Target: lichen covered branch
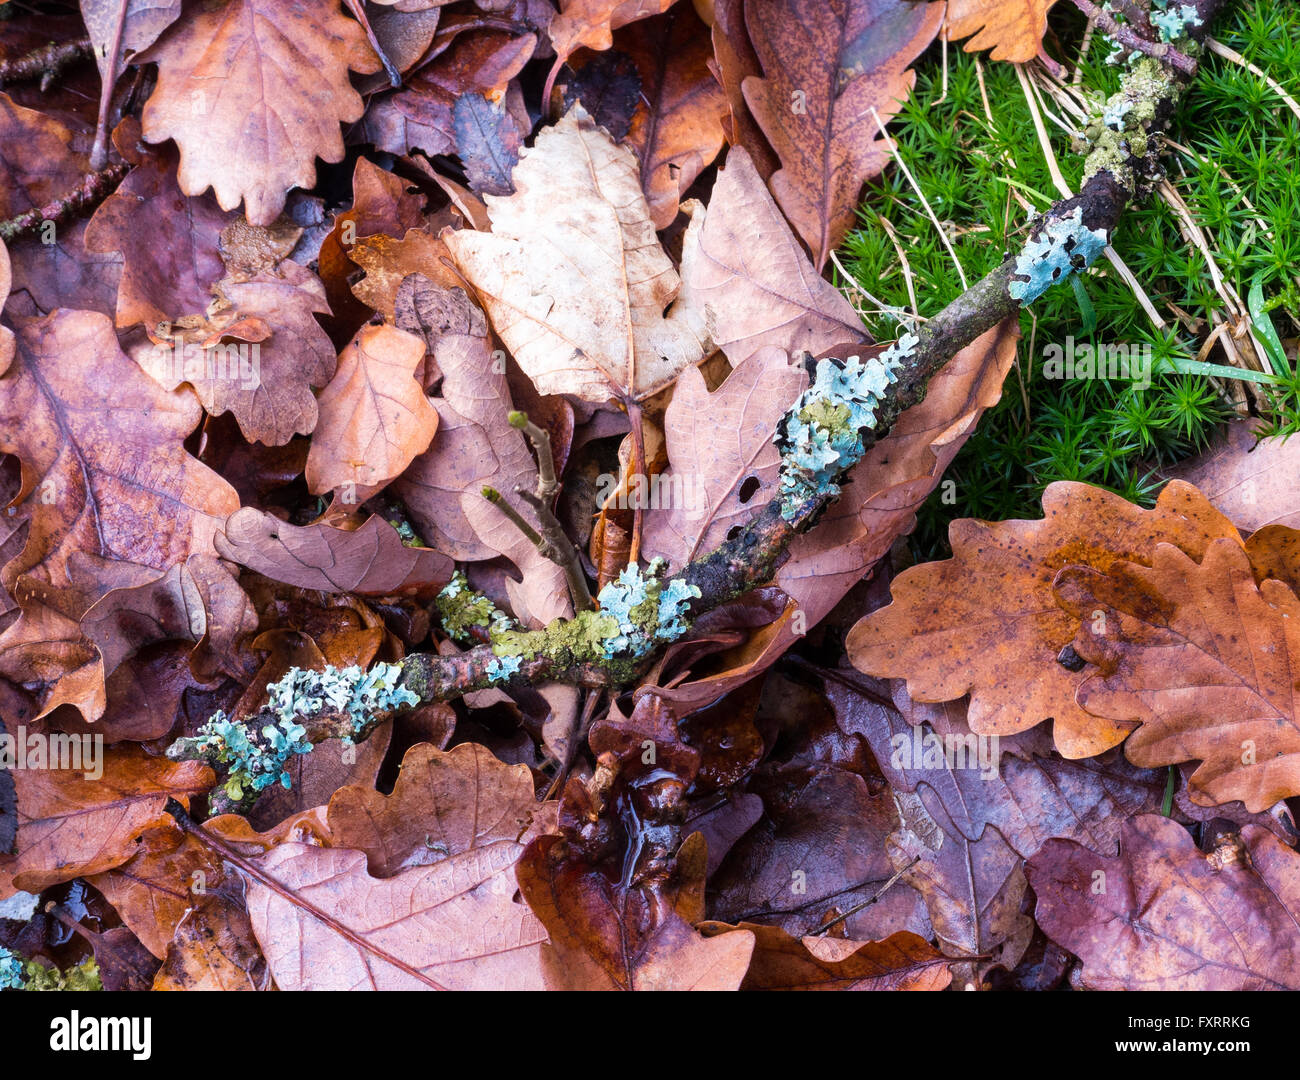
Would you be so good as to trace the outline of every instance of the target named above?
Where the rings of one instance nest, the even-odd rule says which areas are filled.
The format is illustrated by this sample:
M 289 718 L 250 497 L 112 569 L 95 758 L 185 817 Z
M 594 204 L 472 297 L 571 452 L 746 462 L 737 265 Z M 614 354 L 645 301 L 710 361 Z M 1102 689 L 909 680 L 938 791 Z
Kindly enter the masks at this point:
M 781 419 L 776 438 L 782 461 L 779 491 L 735 536 L 667 579 L 659 565 L 631 565 L 599 593 L 599 606 L 577 603 L 577 614 L 537 630 L 522 630 L 458 576 L 438 600 L 444 626 L 455 638 L 485 642 L 457 655 L 412 654 L 393 667 L 387 686 L 404 700 L 378 704 L 363 717 L 327 698 L 324 683 L 290 712 L 290 722 L 304 729 L 293 745 L 338 737 L 361 739 L 396 711 L 416 703 L 447 701 L 485 688 L 559 681 L 590 688 L 627 686 L 639 679 L 661 646 L 684 637 L 698 617 L 773 579 L 794 537 L 814 526 L 823 509 L 836 498 L 847 473 L 908 409 L 923 400 L 929 381 L 953 356 L 1047 290 L 1086 268 L 1103 250 L 1130 202 L 1145 195 L 1160 175 L 1159 138 L 1187 81 L 1183 70 L 1144 56 L 1133 61 L 1121 88 L 1097 126 L 1081 192 L 1052 206 L 1034 225 L 1025 246 L 923 326 L 874 356 L 816 361 L 810 387 Z M 1179 46 L 1194 56 L 1223 0 L 1197 0 L 1179 6 Z M 540 484 L 531 503 L 539 512 L 544 543 L 551 527 L 539 511 L 549 507 L 556 483 L 546 434 L 516 414 L 538 451 Z M 265 737 L 276 755 L 284 713 L 283 700 L 244 722 L 246 727 Z M 169 751 L 170 756 L 199 756 L 220 765 L 210 745 L 184 739 Z M 262 775 L 278 766 L 270 759 Z

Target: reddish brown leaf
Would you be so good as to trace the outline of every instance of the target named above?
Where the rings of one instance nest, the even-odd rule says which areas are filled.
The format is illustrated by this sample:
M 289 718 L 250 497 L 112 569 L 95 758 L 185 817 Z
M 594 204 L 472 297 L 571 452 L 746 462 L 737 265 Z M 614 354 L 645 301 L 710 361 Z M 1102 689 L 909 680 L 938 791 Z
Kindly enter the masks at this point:
M 1056 577 L 1056 592 L 1079 628 L 1073 644 L 1080 656 L 1101 668 L 1078 687 L 1078 703 L 1088 711 L 1120 723 L 1141 723 L 1125 746 L 1129 759 L 1150 768 L 1199 758 L 1203 763 L 1190 778 L 1194 801 L 1202 805 L 1240 800 L 1252 812 L 1264 811 L 1276 801 L 1300 793 L 1300 722 L 1295 671 L 1300 668 L 1300 603 L 1291 588 L 1273 579 L 1256 586 L 1247 554 L 1235 539 L 1219 539 L 1208 545 L 1200 565 L 1172 544 L 1159 543 L 1149 555 L 1150 567 L 1116 562 L 1106 570 L 1068 565 Z
M 214 542 L 221 555 L 275 580 L 309 589 L 374 596 L 402 594 L 426 595 L 450 581 L 452 561 L 434 549 L 405 546 L 394 527 L 377 514 L 352 533 L 323 524 L 296 527 L 248 506 L 231 516 Z
M 252 224 L 269 225 L 278 217 L 290 187 L 311 188 L 315 182 L 315 156 L 327 161 L 340 161 L 345 153 L 339 123 L 359 119 L 364 104 L 348 82 L 348 70 L 375 71 L 379 64 L 360 27 L 326 0 L 234 0 L 220 7 L 194 7 L 137 60 L 158 65 L 158 84 L 145 106 L 142 119 L 144 137 L 153 143 L 174 139 L 180 149 L 179 185 L 186 194 L 198 195 L 211 185 L 221 208 L 233 211 L 243 199 L 247 218 Z
M 948 13 L 948 33 L 954 40 L 976 35 L 964 46 L 968 52 L 992 48 L 991 59 L 1018 62 L 1028 62 L 1038 54 L 1047 25 L 1047 13 L 1057 0 L 951 0 Z
M 946 989 L 951 980 L 950 961 L 919 936 L 902 931 L 882 941 L 863 942 L 827 936 L 795 938 L 779 928 L 743 923 L 739 928 L 755 934 L 755 951 L 741 990 L 813 991 L 818 990 L 891 991 L 933 991 Z M 724 924 L 708 923 L 702 925 L 706 933 L 732 930 Z
M 375 491 L 402 473 L 415 457 L 427 449 L 438 426 L 438 414 L 413 376 L 426 351 L 424 341 L 392 326 L 365 326 L 340 354 L 338 372 L 319 397 L 320 417 L 307 460 L 306 479 L 311 491 L 322 494 L 351 484 L 354 502 L 358 490 Z
M 142 833 L 152 829 L 176 829 L 174 821 L 162 810 L 169 797 L 187 805 L 190 797 L 205 793 L 215 781 L 211 770 L 196 762 L 174 762 L 144 754 L 138 747 L 102 749 L 102 775 L 92 779 L 83 774 L 93 768 L 83 759 L 83 769 L 26 768 L 13 771 L 18 801 L 18 830 L 16 855 L 0 858 L 0 893 L 10 896 L 15 889 L 38 892 L 52 884 L 103 871 L 128 861 L 137 851 Z
M 765 77 L 747 77 L 742 87 L 750 110 L 780 158 L 782 168 L 770 178 L 771 191 L 813 254 L 819 271 L 852 225 L 863 183 L 883 170 L 890 157 L 881 126 L 893 118 L 910 91 L 915 76 L 905 69 L 936 36 L 945 10 L 937 2 L 919 5 L 901 0 L 770 0 L 746 6 L 747 26 Z
M 1050 840 L 1029 864 L 1030 879 L 1038 899 L 1036 917 L 1047 935 L 1082 958 L 1079 986 L 1099 990 L 1275 990 L 1300 988 L 1300 938 L 1294 929 L 1300 908 L 1300 856 L 1259 826 L 1245 826 L 1239 838 L 1228 835 L 1207 855 L 1199 851 L 1185 829 L 1167 818 L 1146 814 L 1124 823 L 1119 857 L 1107 858 L 1069 840 Z
M 682 274 L 686 287 L 705 309 L 713 340 L 735 367 L 764 345 L 778 347 L 797 357 L 805 351 L 817 356 L 838 345 L 866 340 L 860 320 L 844 296 L 816 273 L 743 148 L 733 148 L 715 184 L 702 227 L 697 234 L 688 233 L 683 253 Z

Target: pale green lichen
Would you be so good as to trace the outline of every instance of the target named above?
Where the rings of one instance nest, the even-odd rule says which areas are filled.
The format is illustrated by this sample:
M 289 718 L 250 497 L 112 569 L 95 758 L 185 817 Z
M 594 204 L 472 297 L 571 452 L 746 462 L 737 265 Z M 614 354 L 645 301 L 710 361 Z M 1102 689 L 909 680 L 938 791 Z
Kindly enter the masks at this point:
M 635 673 L 637 663 L 660 645 L 679 639 L 689 628 L 685 616 L 690 601 L 701 596 L 699 589 L 681 579 L 661 580 L 662 560 L 653 560 L 644 573 L 637 565 L 627 567 L 615 580 L 607 583 L 598 596 L 600 610 L 582 611 L 570 619 L 557 619 L 540 631 L 501 630 L 491 633 L 491 648 L 497 658 L 519 662 L 544 657 L 555 670 L 583 664 L 600 664 L 616 683 L 628 681 Z M 486 671 L 495 682 L 504 669 L 490 661 Z
M 6 948 L 0 946 L 0 989 L 21 990 L 38 992 L 55 991 L 103 991 L 103 986 L 96 959 L 88 957 L 63 972 L 56 967 L 47 967 L 36 960 L 23 960 Z
M 1088 127 L 1086 134 L 1091 148 L 1085 163 L 1084 182 L 1103 172 L 1109 172 L 1129 194 L 1136 194 L 1139 186 L 1132 162 L 1145 156 L 1150 148 L 1150 137 L 1161 103 L 1177 95 L 1177 87 L 1158 60 L 1138 56 L 1125 76 L 1121 89 L 1107 100 L 1100 118 Z
M 435 603 L 444 631 L 455 640 L 463 644 L 468 644 L 474 641 L 472 630 L 477 627 L 487 630 L 489 634 L 513 629 L 515 625 L 512 619 L 497 608 L 486 596 L 471 589 L 464 574 L 457 569 L 450 581 L 436 597 Z
M 876 426 L 876 412 L 906 359 L 913 354 L 919 339 L 909 332 L 879 355 L 864 362 L 856 355 L 844 361 L 829 357 L 818 361 L 813 382 L 779 424 L 776 440 L 781 456 L 779 491 L 782 516 L 790 522 L 802 514 L 810 503 L 838 495 L 840 476 L 860 459 L 866 450 L 862 432 Z
M 1054 285 L 1063 281 L 1071 274 L 1085 269 L 1104 251 L 1108 241 L 1105 230 L 1094 230 L 1083 224 L 1081 207 L 1077 206 L 1069 217 L 1052 220 L 1038 236 L 1028 242 L 1016 261 L 1015 275 L 1008 288 L 1009 295 L 1026 307 Z

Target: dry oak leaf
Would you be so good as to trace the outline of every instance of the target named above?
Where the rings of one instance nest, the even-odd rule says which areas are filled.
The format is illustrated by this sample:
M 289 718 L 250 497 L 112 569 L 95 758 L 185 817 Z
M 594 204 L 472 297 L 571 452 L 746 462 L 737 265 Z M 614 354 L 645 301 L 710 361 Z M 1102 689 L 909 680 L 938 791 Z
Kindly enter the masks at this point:
M 379 515 L 372 516 L 359 529 L 349 531 L 321 523 L 298 527 L 251 507 L 243 507 L 226 521 L 223 532 L 214 537 L 219 554 L 274 580 L 309 589 L 333 593 L 353 593 L 365 596 L 426 595 L 449 582 L 454 565 L 448 557 L 432 549 L 406 546 L 394 527 Z
M 927 940 L 904 930 L 880 941 L 858 941 L 828 936 L 795 937 L 777 927 L 742 922 L 739 927 L 756 935 L 753 957 L 740 990 L 795 991 L 935 991 L 944 989 L 952 982 L 951 959 L 938 952 Z M 705 923 L 700 927 L 706 934 L 731 930 L 725 923 Z
M 550 940 L 541 954 L 548 990 L 736 990 L 747 972 L 755 941 L 753 933 L 742 928 L 710 938 L 695 928 L 704 916 L 704 870 L 707 860 L 702 833 L 693 833 L 677 851 L 674 879 L 664 885 L 663 895 L 611 882 L 602 870 L 565 857 L 560 835 L 548 835 L 533 841 L 517 870 L 521 892 L 550 932 Z
M 806 372 L 780 349 L 768 346 L 754 353 L 733 370 L 719 388 L 710 394 L 699 370 L 687 369 L 679 378 L 663 421 L 670 467 L 653 479 L 661 498 L 652 498 L 644 519 L 643 552 L 648 557 L 662 556 L 675 569 L 720 545 L 734 526 L 744 525 L 776 493 L 781 459 L 773 441 L 779 421 L 807 385 Z
M 1244 419 L 1231 423 L 1222 442 L 1206 452 L 1167 471 L 1165 475 L 1192 483 L 1244 532 L 1253 532 L 1271 526 L 1300 527 L 1300 493 L 1295 479 L 1300 472 L 1300 438 L 1258 438 L 1254 430 L 1256 423 Z
M 686 236 L 681 271 L 686 288 L 704 310 L 708 335 L 735 367 L 762 346 L 776 346 L 797 357 L 805 351 L 817 356 L 840 344 L 866 340 L 860 319 L 844 295 L 816 273 L 744 148 L 732 148 L 715 184 L 701 227 Z
M 744 148 L 752 158 L 764 182 L 779 168 L 779 161 L 755 121 L 745 101 L 742 82 L 749 76 L 761 76 L 761 68 L 745 25 L 744 0 L 712 0 L 712 40 L 715 59 L 711 65 L 728 101 L 728 116 L 724 120 L 724 129 L 730 146 Z
M 442 234 L 455 261 L 481 297 L 495 331 L 541 394 L 570 394 L 600 404 L 612 398 L 642 400 L 670 385 L 685 368 L 700 363 L 709 351 L 701 319 L 659 243 L 640 184 L 635 156 L 594 124 L 577 105 L 553 127 L 544 130 L 514 169 L 515 195 L 485 198 L 493 232 L 462 230 Z
M 778 155 L 782 166 L 769 180 L 772 193 L 809 248 L 819 271 L 853 225 L 863 183 L 881 172 L 890 159 L 889 145 L 881 127 L 897 113 L 910 91 L 915 75 L 905 69 L 936 36 L 945 10 L 940 3 L 915 4 L 901 0 L 770 0 L 746 6 L 746 23 L 765 77 L 747 77 L 741 87 L 753 116 Z
M 80 185 L 90 170 L 88 156 L 92 134 L 69 126 L 49 114 L 18 106 L 9 96 L 0 92 L 0 218 L 8 218 L 52 203 Z M 120 256 L 89 254 L 83 245 L 85 219 L 59 226 L 51 243 L 43 243 L 40 236 L 20 237 L 10 245 L 14 291 L 25 291 L 39 310 L 48 312 L 60 307 L 101 311 L 111 314 L 115 307 Z
M 975 35 L 964 47 L 969 52 L 992 48 L 991 59 L 1025 63 L 1038 55 L 1047 26 L 1047 13 L 1056 0 L 949 0 L 947 35 L 953 40 Z
M 860 693 L 857 673 L 836 671 L 826 674 L 825 692 L 842 731 L 866 737 L 882 773 L 897 792 L 917 793 L 927 813 L 942 824 L 950 824 L 968 841 L 979 841 L 991 825 L 1021 857 L 1031 857 L 1050 838 L 1069 838 L 1108 855 L 1116 850 L 1120 824 L 1134 815 L 1159 810 L 1166 784 L 1165 773 L 1136 769 L 1115 751 L 1114 760 L 1071 761 L 1052 756 L 1013 757 L 1002 744 L 1000 759 L 978 758 L 978 742 L 968 733 L 955 732 L 945 741 L 925 723 L 914 728 L 894 707 Z M 955 749 L 951 758 L 944 754 L 945 746 Z
M 1100 990 L 1208 990 L 1231 991 L 1300 989 L 1300 856 L 1259 826 L 1245 826 L 1237 838 L 1228 833 L 1208 855 L 1198 850 L 1190 834 L 1175 821 L 1156 815 L 1142 815 L 1124 823 L 1119 856 L 1105 858 L 1069 840 L 1052 839 L 1028 864 L 1029 878 L 1037 898 L 1036 920 L 1048 937 L 1080 957 L 1083 967 L 1076 978 L 1081 988 Z
M 523 433 L 509 425 L 507 418 L 513 407 L 506 375 L 498 370 L 483 316 L 459 288 L 443 293 L 441 333 L 434 345 L 434 359 L 443 376 L 439 397 L 432 399 L 440 417 L 438 434 L 429 450 L 417 458 L 394 486 L 395 493 L 404 501 L 425 541 L 455 560 L 475 562 L 506 556 L 520 571 L 522 581 L 505 580 L 513 614 L 525 625 L 544 626 L 554 618 L 572 615 L 563 569 L 543 555 L 481 491 L 491 485 L 519 508 L 515 488 L 537 489 L 537 467 Z
M 167 948 L 164 963 L 156 975 L 152 989 L 156 991 L 211 990 L 228 991 L 260 991 L 273 989 L 267 964 L 257 947 L 248 914 L 237 889 L 227 883 L 196 898 L 195 905 L 181 919 Z
M 187 453 L 182 443 L 201 420 L 200 405 L 188 391 L 165 393 L 121 352 L 109 318 L 85 311 L 62 311 L 18 325 L 16 358 L 0 376 L 0 449 L 21 459 L 23 483 L 18 499 L 31 501 L 31 531 L 22 555 L 5 567 L 5 581 L 30 572 L 58 586 L 68 580 L 67 561 L 75 551 L 164 570 L 194 554 L 212 553 L 212 537 L 239 504 L 234 488 Z
M 949 526 L 953 558 L 910 568 L 892 582 L 893 603 L 856 623 L 845 644 L 854 666 L 871 675 L 906 678 L 910 696 L 920 702 L 944 702 L 972 694 L 967 720 L 979 734 L 1014 734 L 1051 719 L 1056 748 L 1067 758 L 1091 757 L 1122 742 L 1132 723 L 1104 719 L 1077 703 L 1075 695 L 1087 675 L 1058 662 L 1058 657 L 1075 636 L 1080 620 L 1060 606 L 1052 590 L 1053 579 L 1062 566 L 1081 565 L 1104 571 L 1120 560 L 1148 561 L 1159 543 L 1171 541 L 1198 558 L 1212 541 L 1225 536 L 1240 547 L 1237 531 L 1194 487 L 1174 481 L 1162 491 L 1155 508 L 1147 511 L 1097 487 L 1060 481 L 1043 492 L 1044 519 L 990 523 L 962 518 Z
M 372 874 L 382 878 L 502 842 L 527 843 L 527 834 L 546 831 L 553 821 L 555 804 L 537 804 L 532 775 L 527 765 L 506 765 L 480 744 L 465 743 L 445 752 L 429 744 L 418 744 L 407 750 L 391 795 L 356 785 L 340 788 L 330 800 L 327 814 L 331 846 L 366 851 Z
M 546 931 L 524 904 L 515 901 L 514 867 L 523 848 L 512 841 L 500 841 L 381 879 L 367 874 L 365 852 L 283 843 L 254 861 L 260 874 L 248 878 L 248 908 L 254 932 L 277 985 L 281 990 L 543 989 L 539 953 Z
M 690 4 L 681 4 L 662 16 L 633 24 L 618 35 L 619 48 L 632 58 L 641 79 L 641 89 L 625 142 L 635 150 L 641 166 L 641 181 L 656 230 L 668 227 L 677 216 L 679 200 L 717 155 L 725 142 L 722 120 L 727 110 L 726 97 L 708 67 L 713 54 L 709 34 Z
M 459 97 L 476 93 L 494 102 L 529 60 L 537 46 L 536 34 L 515 35 L 498 29 L 477 33 L 461 33 L 442 54 L 412 75 L 401 89 L 375 97 L 367 109 L 362 134 L 379 149 L 403 155 L 416 148 L 431 156 L 459 153 L 465 158 L 458 134 L 455 112 Z
M 185 197 L 176 183 L 176 152 L 166 149 L 143 158 L 110 196 L 98 207 L 85 230 L 84 243 L 90 251 L 122 253 L 123 265 L 117 296 L 116 325 L 122 329 L 141 323 L 151 332 L 160 323 L 203 312 L 212 301 L 211 284 L 226 274 L 220 250 L 221 232 L 236 216 L 220 209 L 209 195 Z
M 0 858 L 0 896 L 10 896 L 16 890 L 38 892 L 55 883 L 108 870 L 135 856 L 143 833 L 151 829 L 179 829 L 163 807 L 170 797 L 187 806 L 190 797 L 205 793 L 215 781 L 212 771 L 198 762 L 175 762 L 145 754 L 139 746 L 104 748 L 100 762 L 102 774 L 96 779 L 90 762 L 83 760 L 81 769 L 28 768 L 12 770 L 18 799 L 16 855 Z
M 295 434 L 309 434 L 318 422 L 318 404 L 311 388 L 325 386 L 335 373 L 336 359 L 332 343 L 314 316 L 330 314 L 322 282 L 307 269 L 285 258 L 274 269 L 247 276 L 233 272 L 211 286 L 212 308 L 209 315 L 189 317 L 182 325 L 191 324 L 169 341 L 151 346 L 142 343 L 129 349 L 132 356 L 159 384 L 170 390 L 187 382 L 211 415 L 232 412 L 246 440 L 277 446 L 287 444 Z M 214 345 L 218 351 L 199 352 Z
M 662 13 L 674 4 L 677 0 L 559 0 L 560 11 L 550 23 L 549 34 L 557 56 L 556 63 L 557 68 L 580 47 L 601 51 L 611 48 L 613 44 L 613 31 L 630 23 Z
M 194 5 L 135 61 L 158 64 L 158 82 L 141 115 L 144 139 L 156 143 L 174 139 L 180 150 L 179 186 L 188 195 L 198 195 L 211 185 L 222 209 L 234 210 L 243 199 L 247 219 L 255 225 L 270 225 L 278 217 L 291 187 L 311 188 L 315 182 L 315 157 L 334 163 L 345 157 L 339 123 L 358 120 L 365 106 L 350 84 L 348 71 L 373 72 L 380 66 L 358 23 L 344 17 L 331 0 L 232 0 L 220 5 Z
M 364 326 L 340 354 L 337 372 L 318 400 L 320 414 L 306 464 L 306 480 L 310 491 L 320 494 L 352 484 L 358 489 L 378 489 L 402 473 L 414 459 L 428 448 L 438 427 L 438 414 L 414 375 L 427 349 L 421 339 L 391 325 Z
M 1190 780 L 1194 803 L 1209 805 L 1241 800 L 1251 812 L 1263 811 L 1280 799 L 1300 794 L 1300 686 L 1300 601 L 1288 585 L 1270 578 L 1257 585 L 1246 551 L 1235 540 L 1221 539 L 1210 544 L 1200 564 L 1172 544 L 1157 544 L 1149 567 L 1126 563 L 1112 565 L 1107 572 L 1071 565 L 1057 575 L 1056 592 L 1080 628 L 1073 645 L 1080 656 L 1101 668 L 1077 689 L 1080 706 L 1117 723 L 1141 723 L 1124 747 L 1131 762 L 1148 769 L 1195 759 L 1203 761 Z

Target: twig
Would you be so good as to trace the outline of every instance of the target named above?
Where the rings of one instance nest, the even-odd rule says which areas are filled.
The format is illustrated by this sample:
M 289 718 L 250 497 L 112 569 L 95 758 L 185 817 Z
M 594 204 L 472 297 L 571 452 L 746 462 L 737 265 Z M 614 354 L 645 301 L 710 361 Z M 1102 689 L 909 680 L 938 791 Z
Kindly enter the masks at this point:
M 858 904 L 811 932 L 808 936 L 821 936 L 825 934 L 834 926 L 862 910 L 874 904 L 908 871 L 920 861 L 920 856 L 916 856 L 907 865 L 896 872 L 871 898 Z
M 126 175 L 130 167 L 125 163 L 114 163 L 100 170 L 86 175 L 75 189 L 61 198 L 42 207 L 32 209 L 8 219 L 0 221 L 0 240 L 9 242 L 27 233 L 38 231 L 45 221 L 64 222 L 77 216 L 84 210 L 101 202 Z
M 1075 4 L 1090 20 L 1094 20 L 1110 37 L 1123 46 L 1170 64 L 1185 76 L 1190 76 L 1196 72 L 1196 61 L 1170 44 L 1154 42 L 1136 33 L 1133 28 L 1120 23 L 1111 14 L 1099 7 L 1091 0 L 1074 0 Z
M 50 44 L 13 59 L 0 60 L 0 86 L 10 83 L 39 78 L 41 91 L 46 91 L 63 69 L 94 55 L 94 48 L 88 36 L 74 41 Z
M 564 571 L 575 611 L 593 610 L 596 606 L 589 589 L 578 552 L 551 508 L 559 487 L 548 432 L 530 421 L 524 412 L 513 411 L 507 416 L 511 426 L 525 433 L 536 452 L 538 460 L 538 482 L 535 492 L 517 486 L 515 493 L 533 508 L 539 522 L 540 532 L 532 527 L 503 497 L 496 489 L 489 487 L 482 488 L 482 495 L 496 506 L 546 558 L 560 566 Z

